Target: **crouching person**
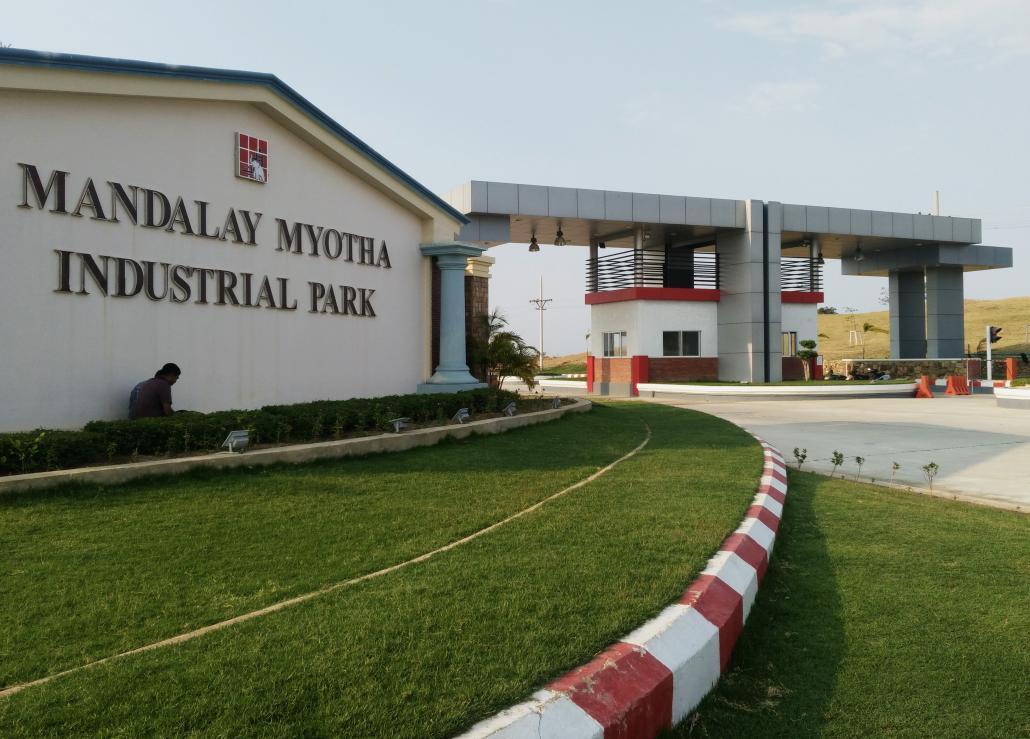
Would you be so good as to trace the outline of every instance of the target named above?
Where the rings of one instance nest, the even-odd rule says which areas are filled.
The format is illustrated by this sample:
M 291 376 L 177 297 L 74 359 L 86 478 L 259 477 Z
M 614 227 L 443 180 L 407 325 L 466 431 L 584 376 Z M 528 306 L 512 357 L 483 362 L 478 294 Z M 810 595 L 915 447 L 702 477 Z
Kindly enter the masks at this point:
M 181 375 L 180 367 L 173 363 L 167 363 L 150 379 L 139 383 L 133 388 L 130 398 L 130 419 L 168 416 L 173 414 L 171 386 L 175 384 Z

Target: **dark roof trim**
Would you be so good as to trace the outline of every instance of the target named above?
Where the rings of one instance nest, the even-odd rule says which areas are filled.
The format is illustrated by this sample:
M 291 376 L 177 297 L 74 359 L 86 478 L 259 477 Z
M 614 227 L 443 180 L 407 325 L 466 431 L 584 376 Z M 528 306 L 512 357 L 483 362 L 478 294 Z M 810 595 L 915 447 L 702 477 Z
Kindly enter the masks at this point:
M 98 72 L 103 72 L 258 85 L 267 87 L 348 144 L 359 151 L 409 187 L 413 191 L 462 223 L 469 223 L 468 218 L 358 138 L 273 74 L 200 67 L 173 65 L 142 61 L 7 48 L 0 48 L 0 64 L 31 66 Z

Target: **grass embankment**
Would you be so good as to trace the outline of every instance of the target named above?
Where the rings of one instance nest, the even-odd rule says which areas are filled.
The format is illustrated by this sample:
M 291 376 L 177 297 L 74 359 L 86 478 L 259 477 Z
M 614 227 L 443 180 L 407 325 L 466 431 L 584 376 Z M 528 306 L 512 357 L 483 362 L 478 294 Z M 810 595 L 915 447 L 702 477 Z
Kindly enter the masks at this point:
M 588 476 L 644 439 L 644 421 L 654 430 L 650 445 L 603 477 L 489 534 L 417 565 L 182 644 L 113 661 L 0 699 L 0 735 L 126 734 L 309 735 L 416 737 L 448 736 L 528 695 L 533 689 L 587 659 L 675 599 L 741 517 L 754 492 L 761 466 L 761 450 L 747 434 L 718 419 L 667 407 L 615 403 L 547 425 L 397 454 L 255 471 L 194 474 L 180 479 L 0 497 L 0 661 L 4 685 L 47 675 L 392 564 L 479 529 Z
M 865 737 L 869 736 L 944 737 L 1016 737 L 1030 734 L 1030 641 L 1030 590 L 1030 520 L 1025 515 L 933 499 L 792 471 L 789 497 L 771 565 L 727 673 L 693 718 L 685 720 L 674 734 L 680 737 Z
M 566 362 L 546 367 L 543 371 L 538 374 L 543 375 L 549 375 L 554 376 L 566 374 L 584 374 L 586 371 L 586 362 Z
M 818 332 L 827 336 L 818 340 L 819 353 L 832 360 L 843 358 L 889 358 L 889 313 L 885 310 L 865 313 L 826 315 L 818 314 Z M 1030 346 L 1025 341 L 1025 328 L 1030 322 L 1030 296 L 993 300 L 966 300 L 964 320 L 965 326 L 965 341 L 971 351 L 976 351 L 978 342 L 984 338 L 986 325 L 1002 326 L 1002 340 L 993 345 L 994 351 L 1006 354 L 1030 351 Z M 848 346 L 849 328 L 861 332 L 865 323 L 869 323 L 881 330 L 867 332 L 863 334 L 864 346 Z
M 581 374 L 586 372 L 586 353 L 573 354 L 553 357 L 545 356 L 544 361 L 544 369 L 542 374 L 556 375 L 557 374 Z

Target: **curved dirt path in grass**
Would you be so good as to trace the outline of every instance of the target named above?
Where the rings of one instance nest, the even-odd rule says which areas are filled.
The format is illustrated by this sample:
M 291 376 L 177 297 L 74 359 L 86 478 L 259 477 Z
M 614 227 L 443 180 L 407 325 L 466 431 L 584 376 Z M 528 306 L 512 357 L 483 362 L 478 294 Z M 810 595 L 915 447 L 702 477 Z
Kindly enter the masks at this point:
M 143 646 L 125 651 L 38 679 L 0 689 L 0 699 L 33 687 L 40 686 L 59 678 L 126 657 L 190 641 L 206 634 L 261 617 L 348 587 L 395 572 L 466 544 L 539 509 L 546 504 L 580 488 L 601 477 L 623 462 L 633 457 L 646 447 L 652 436 L 650 425 L 644 423 L 645 436 L 643 440 L 630 451 L 587 477 L 501 520 L 454 541 L 399 563 L 272 604 L 268 606 Z

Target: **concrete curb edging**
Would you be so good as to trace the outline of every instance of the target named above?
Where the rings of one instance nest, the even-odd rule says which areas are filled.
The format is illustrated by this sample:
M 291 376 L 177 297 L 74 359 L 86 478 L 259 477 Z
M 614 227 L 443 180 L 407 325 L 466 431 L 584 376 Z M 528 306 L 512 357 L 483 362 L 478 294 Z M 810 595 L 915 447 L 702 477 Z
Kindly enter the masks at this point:
M 774 397 L 781 398 L 831 398 L 840 397 L 845 398 L 883 396 L 911 397 L 916 390 L 917 383 L 878 384 L 857 382 L 852 385 L 816 385 L 812 386 L 794 385 L 703 385 L 652 383 L 641 383 L 637 385 L 639 392 L 713 396 L 731 396 L 758 399 Z
M 542 388 L 547 388 L 552 390 L 567 389 L 572 389 L 587 390 L 587 384 L 585 380 L 581 381 L 577 380 L 558 380 L 542 379 L 536 382 Z
M 624 739 L 648 739 L 685 718 L 717 682 L 726 665 L 752 605 L 770 559 L 787 492 L 787 473 L 784 459 L 776 449 L 759 439 L 764 451 L 764 466 L 757 492 L 740 526 L 726 540 L 678 601 L 584 665 L 555 680 L 526 701 L 473 726 L 458 739 L 602 739 L 609 736 Z
M 872 478 L 851 477 L 847 480 L 873 486 L 897 493 L 907 494 L 958 502 L 1001 510 L 1030 514 L 1030 510 L 1024 505 L 1006 500 L 972 496 L 964 492 L 944 486 L 936 485 L 932 491 L 925 487 L 904 482 L 891 483 L 887 480 Z M 812 470 L 809 473 L 833 479 L 845 479 L 843 476 L 839 478 L 834 477 L 825 472 Z M 1026 409 L 1030 410 L 1030 398 Z
M 1001 387 L 995 388 L 994 393 L 996 401 L 996 405 L 1000 407 L 1027 410 L 1030 410 L 1030 386 L 1022 387 Z
M 463 439 L 473 435 L 499 433 L 512 429 L 554 420 L 568 413 L 588 411 L 592 405 L 588 399 L 571 399 L 570 403 L 559 408 L 443 426 L 412 430 L 397 434 L 387 433 L 373 436 L 253 450 L 238 454 L 218 453 L 199 456 L 5 476 L 0 478 L 0 494 L 33 489 L 42 489 L 73 482 L 83 483 L 116 484 L 147 476 L 180 474 L 194 469 L 247 467 L 283 463 L 295 464 L 324 459 L 392 452 L 433 445 L 446 438 Z

